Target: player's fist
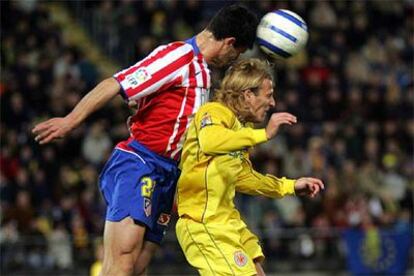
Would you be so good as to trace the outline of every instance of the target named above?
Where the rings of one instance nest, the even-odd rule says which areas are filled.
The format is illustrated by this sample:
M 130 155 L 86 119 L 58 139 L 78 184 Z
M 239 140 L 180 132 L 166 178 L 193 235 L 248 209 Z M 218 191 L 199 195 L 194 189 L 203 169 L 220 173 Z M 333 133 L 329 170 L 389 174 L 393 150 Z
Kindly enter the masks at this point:
M 324 184 L 320 179 L 309 177 L 303 177 L 298 179 L 297 179 L 294 185 L 296 195 L 304 195 L 312 197 L 312 198 L 316 196 L 320 191 L 324 189 Z
M 279 128 L 282 124 L 286 124 L 291 125 L 297 122 L 297 120 L 296 116 L 286 112 L 282 112 L 280 113 L 276 113 L 272 114 L 266 128 L 266 134 L 268 139 L 275 137 L 279 129 Z

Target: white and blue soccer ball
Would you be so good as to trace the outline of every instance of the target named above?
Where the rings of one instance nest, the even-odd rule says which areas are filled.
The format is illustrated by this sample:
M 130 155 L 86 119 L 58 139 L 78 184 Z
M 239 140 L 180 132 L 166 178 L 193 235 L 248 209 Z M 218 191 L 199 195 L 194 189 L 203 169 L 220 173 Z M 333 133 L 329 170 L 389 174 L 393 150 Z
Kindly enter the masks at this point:
M 267 13 L 261 20 L 257 30 L 257 42 L 261 50 L 272 58 L 288 58 L 298 53 L 306 45 L 308 38 L 308 32 L 307 25 L 303 19 L 298 15 L 290 10 L 280 9 Z

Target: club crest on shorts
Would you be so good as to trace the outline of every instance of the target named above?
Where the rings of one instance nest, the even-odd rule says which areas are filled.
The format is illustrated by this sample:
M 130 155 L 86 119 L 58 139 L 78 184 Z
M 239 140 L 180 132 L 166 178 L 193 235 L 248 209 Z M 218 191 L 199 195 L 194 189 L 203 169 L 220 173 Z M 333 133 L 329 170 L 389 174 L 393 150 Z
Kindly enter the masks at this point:
M 240 250 L 234 252 L 234 260 L 236 264 L 240 267 L 242 267 L 246 265 L 248 260 L 248 258 L 244 252 Z
M 168 226 L 168 225 L 170 221 L 171 216 L 170 215 L 165 213 L 161 213 L 158 219 L 157 223 L 164 226 Z
M 144 198 L 144 212 L 147 217 L 149 217 L 151 214 L 152 208 L 152 204 L 150 199 L 148 198 Z

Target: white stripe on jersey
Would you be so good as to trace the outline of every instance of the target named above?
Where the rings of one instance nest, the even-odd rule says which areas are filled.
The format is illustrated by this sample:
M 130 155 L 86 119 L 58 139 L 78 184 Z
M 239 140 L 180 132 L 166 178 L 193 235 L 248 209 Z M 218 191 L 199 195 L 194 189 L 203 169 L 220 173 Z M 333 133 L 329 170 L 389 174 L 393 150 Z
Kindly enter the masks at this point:
M 152 75 L 165 68 L 179 59 L 184 56 L 193 51 L 191 45 L 187 44 L 183 44 L 183 45 L 166 54 L 163 58 L 157 59 L 149 65 L 144 68 L 148 71 L 150 75 Z M 134 95 L 129 98 L 131 99 L 138 99 L 146 96 L 157 91 L 160 87 L 173 80 L 180 74 L 183 68 L 186 68 L 187 64 L 186 66 L 178 68 L 178 69 L 170 74 L 165 76 L 161 79 L 152 85 L 140 91 Z M 120 84 L 128 89 L 130 85 L 126 77 Z
M 205 87 L 203 83 L 202 72 L 201 66 L 200 66 L 199 62 L 194 62 L 195 70 L 195 75 L 197 86 L 198 87 Z M 199 60 L 199 58 L 196 59 Z
M 153 50 L 147 57 L 131 66 L 113 75 L 113 77 L 117 77 L 120 75 L 124 74 L 129 70 L 134 67 L 138 68 L 143 62 L 150 58 L 151 58 L 159 53 L 159 52 L 168 47 L 168 45 L 162 45 Z
M 175 123 L 173 132 L 169 139 L 169 141 L 167 147 L 166 152 L 169 152 L 171 149 L 172 143 L 173 143 L 178 132 L 179 127 L 180 123 L 180 119 L 184 112 L 187 99 L 188 92 L 189 88 L 186 88 L 186 90 L 181 106 L 180 110 Z M 182 135 L 182 137 L 184 136 L 186 135 Z
M 179 69 L 166 76 L 159 81 L 148 87 L 144 90 L 142 90 L 136 94 L 130 97 L 129 100 L 137 100 L 142 98 L 146 96 L 155 92 L 169 81 L 173 80 L 175 76 L 180 75 L 176 73 L 178 72 L 183 68 L 179 68 Z
M 205 84 L 208 89 L 207 94 L 209 93 L 211 85 L 211 76 L 209 68 L 208 70 L 208 65 L 206 61 L 205 60 L 204 58 L 203 60 L 204 70 L 206 71 L 207 81 L 207 83 Z
M 205 70 L 204 71 L 206 75 L 206 79 L 205 82 L 207 83 L 202 82 L 202 86 L 203 88 L 198 91 L 200 94 L 200 101 L 198 102 L 199 106 L 194 110 L 197 111 L 200 106 L 206 103 L 209 99 L 209 95 L 210 89 L 209 89 L 211 85 L 210 81 L 211 77 L 210 75 L 210 71 L 208 68 L 208 66 L 204 59 L 202 59 L 202 63 L 201 70 Z
M 202 104 L 202 97 L 201 92 L 202 94 L 203 89 L 199 88 L 196 88 L 195 91 L 195 100 L 192 112 L 192 114 L 196 113 L 199 108 Z
M 184 133 L 180 138 L 180 140 L 178 141 L 176 149 L 171 153 L 171 158 L 174 159 L 177 154 L 181 151 L 186 137 L 185 133 L 187 132 L 189 127 L 194 119 L 195 113 L 201 105 L 208 101 L 208 90 L 200 87 L 209 87 L 209 81 L 208 83 L 210 73 L 207 66 L 205 62 L 203 63 L 204 69 L 198 62 L 194 61 L 195 68 L 196 84 L 196 88 L 194 89 L 195 97 L 195 101 L 193 107 L 192 114 L 188 116 L 187 122 Z M 203 69 L 207 77 L 206 80 L 207 83 L 204 83 L 202 75 L 203 73 Z M 199 60 L 199 58 L 196 59 Z
M 189 130 L 188 129 L 192 122 L 195 116 L 195 114 L 190 115 L 192 116 L 188 116 L 188 118 L 186 128 L 183 135 L 181 136 L 179 141 L 178 141 L 176 149 L 171 153 L 171 158 L 173 158 L 174 159 L 177 154 L 181 151 L 186 137 L 185 133 Z

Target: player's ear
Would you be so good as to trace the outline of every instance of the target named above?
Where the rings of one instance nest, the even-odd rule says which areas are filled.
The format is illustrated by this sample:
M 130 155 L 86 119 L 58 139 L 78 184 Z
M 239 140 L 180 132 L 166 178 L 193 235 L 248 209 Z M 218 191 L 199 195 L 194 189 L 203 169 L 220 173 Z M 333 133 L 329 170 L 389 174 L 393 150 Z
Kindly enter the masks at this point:
M 224 44 L 227 46 L 234 46 L 235 41 L 236 43 L 236 38 L 234 37 L 226 37 L 228 38 L 224 38 Z
M 256 95 L 249 89 L 247 89 L 242 92 L 244 96 L 245 102 L 250 103 L 252 100 L 254 95 Z

